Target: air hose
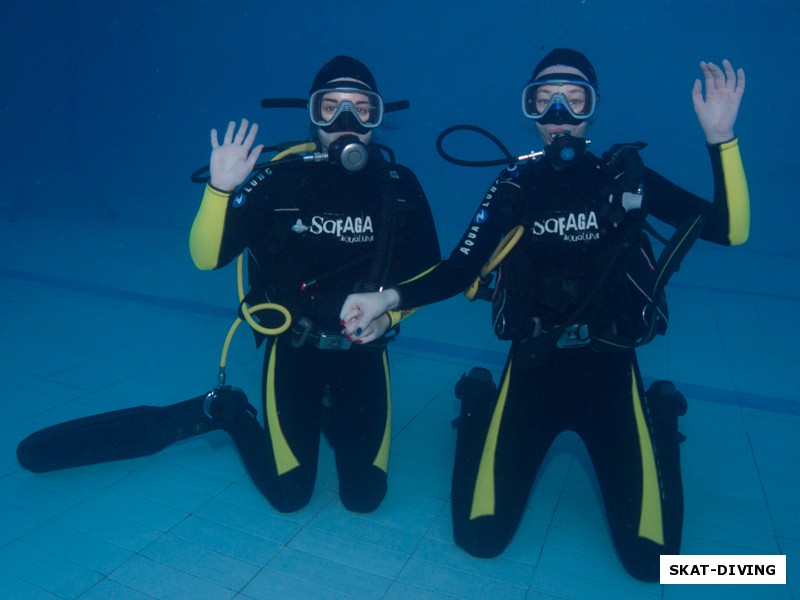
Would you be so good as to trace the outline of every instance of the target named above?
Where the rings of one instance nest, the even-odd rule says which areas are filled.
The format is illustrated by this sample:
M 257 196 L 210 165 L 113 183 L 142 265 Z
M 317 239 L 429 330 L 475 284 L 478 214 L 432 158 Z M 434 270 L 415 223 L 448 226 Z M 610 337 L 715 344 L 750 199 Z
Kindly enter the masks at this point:
M 226 377 L 225 372 L 230 345 L 234 335 L 243 320 L 254 330 L 265 335 L 272 336 L 279 335 L 290 328 L 292 321 L 291 314 L 285 306 L 275 303 L 262 303 L 252 306 L 248 306 L 245 301 L 243 260 L 244 254 L 240 254 L 237 259 L 237 290 L 241 317 L 237 317 L 229 329 L 223 344 L 219 366 L 218 377 L 218 387 L 224 386 Z M 284 321 L 280 326 L 272 328 L 265 327 L 258 323 L 253 317 L 256 312 L 271 310 L 278 312 L 284 317 Z M 275 155 L 269 162 L 279 161 L 289 155 L 312 152 L 316 150 L 317 146 L 314 142 L 307 142 L 290 147 Z
M 474 300 L 480 288 L 488 283 L 488 277 L 491 273 L 502 261 L 515 246 L 525 231 L 523 225 L 517 225 L 505 235 L 481 270 L 479 275 L 464 293 L 469 300 Z

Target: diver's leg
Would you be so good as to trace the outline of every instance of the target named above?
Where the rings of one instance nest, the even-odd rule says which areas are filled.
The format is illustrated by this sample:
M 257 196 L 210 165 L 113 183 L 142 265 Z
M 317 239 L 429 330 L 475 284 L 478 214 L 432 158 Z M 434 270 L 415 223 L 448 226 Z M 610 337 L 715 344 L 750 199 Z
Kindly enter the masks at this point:
M 578 428 L 578 433 L 585 442 L 596 471 L 614 544 L 624 566 L 632 576 L 645 581 L 657 581 L 659 577 L 659 555 L 664 554 L 678 554 L 680 550 L 683 514 L 683 494 L 680 469 L 679 436 L 677 429 L 678 409 L 664 406 L 658 398 L 647 399 L 644 394 L 635 354 L 631 352 L 598 355 L 595 373 L 598 378 L 587 401 L 594 409 L 585 413 L 587 418 Z
M 388 359 L 386 349 L 353 348 L 345 352 L 328 352 L 326 356 L 330 373 L 332 405 L 331 409 L 331 426 L 339 485 L 339 492 L 342 503 L 348 510 L 363 513 L 371 512 L 378 508 L 386 494 L 389 451 L 391 435 L 391 402 Z
M 279 512 L 293 512 L 307 505 L 313 492 L 317 471 L 320 428 L 320 401 L 322 386 L 320 378 L 308 375 L 317 371 L 314 361 L 314 349 L 307 346 L 296 348 L 280 340 L 272 339 L 266 350 L 263 374 L 263 411 L 265 427 L 261 426 L 252 414 L 240 414 L 225 427 L 234 440 L 247 470 L 255 485 Z
M 511 360 L 507 363 L 497 394 L 485 386 L 478 387 L 478 394 L 462 394 L 452 486 L 452 502 L 454 537 L 457 544 L 472 555 L 487 558 L 499 555 L 511 541 L 523 515 L 532 486 L 542 461 L 558 430 L 557 424 L 545 418 L 537 407 L 545 404 L 552 387 L 548 380 L 549 365 L 532 370 L 514 369 L 512 348 Z

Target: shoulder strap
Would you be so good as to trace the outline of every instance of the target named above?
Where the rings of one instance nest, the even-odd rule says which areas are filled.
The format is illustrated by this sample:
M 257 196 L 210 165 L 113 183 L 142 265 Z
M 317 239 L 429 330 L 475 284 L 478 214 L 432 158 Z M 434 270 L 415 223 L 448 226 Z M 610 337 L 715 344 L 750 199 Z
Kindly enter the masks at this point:
M 375 251 L 369 266 L 366 279 L 358 283 L 354 292 L 371 292 L 378 291 L 386 282 L 391 264 L 391 259 L 394 248 L 396 228 L 396 212 L 399 199 L 399 188 L 400 174 L 390 164 L 380 170 L 377 180 L 380 187 L 379 225 L 376 229 L 377 237 Z

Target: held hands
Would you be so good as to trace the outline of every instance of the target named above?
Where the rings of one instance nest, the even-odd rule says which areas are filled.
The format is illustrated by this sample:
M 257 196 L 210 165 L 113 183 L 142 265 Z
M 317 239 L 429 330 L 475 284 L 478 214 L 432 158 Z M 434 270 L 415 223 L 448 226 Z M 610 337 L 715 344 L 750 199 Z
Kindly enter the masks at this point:
M 247 176 L 251 173 L 260 154 L 264 148 L 263 143 L 253 147 L 259 125 L 253 124 L 248 133 L 249 121 L 243 118 L 237 132 L 235 122 L 230 121 L 221 146 L 219 143 L 217 129 L 211 129 L 211 142 L 212 150 L 210 164 L 210 183 L 214 188 L 226 192 L 232 191 L 246 180 Z
M 709 144 L 716 144 L 728 141 L 734 138 L 733 127 L 737 117 L 738 111 L 745 88 L 745 74 L 742 68 L 735 72 L 730 62 L 726 58 L 723 62 L 723 69 L 712 63 L 701 62 L 700 66 L 705 78 L 705 98 L 703 94 L 703 83 L 699 79 L 695 80 L 692 95 L 695 110 L 699 121 Z
M 388 314 L 384 313 L 368 324 L 363 330 L 360 336 L 350 336 L 351 340 L 358 344 L 363 344 L 371 342 L 381 337 L 389 328 L 391 324 L 391 319 Z
M 399 297 L 396 291 L 390 288 L 379 293 L 350 294 L 346 299 L 340 313 L 340 317 L 343 328 L 342 334 L 357 342 L 366 343 L 378 338 L 389 328 L 389 316 L 384 314 L 398 305 Z

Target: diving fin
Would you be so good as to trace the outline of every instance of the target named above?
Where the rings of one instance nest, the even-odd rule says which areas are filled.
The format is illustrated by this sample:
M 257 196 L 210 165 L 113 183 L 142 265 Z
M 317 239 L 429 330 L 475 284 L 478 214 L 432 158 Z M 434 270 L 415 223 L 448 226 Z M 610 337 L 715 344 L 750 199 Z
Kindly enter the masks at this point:
M 255 411 L 242 391 L 226 386 L 182 402 L 164 407 L 141 406 L 104 413 L 61 423 L 36 432 L 24 439 L 17 447 L 17 458 L 22 467 L 36 473 L 151 455 L 178 441 L 224 427 L 227 420 L 242 410 Z

